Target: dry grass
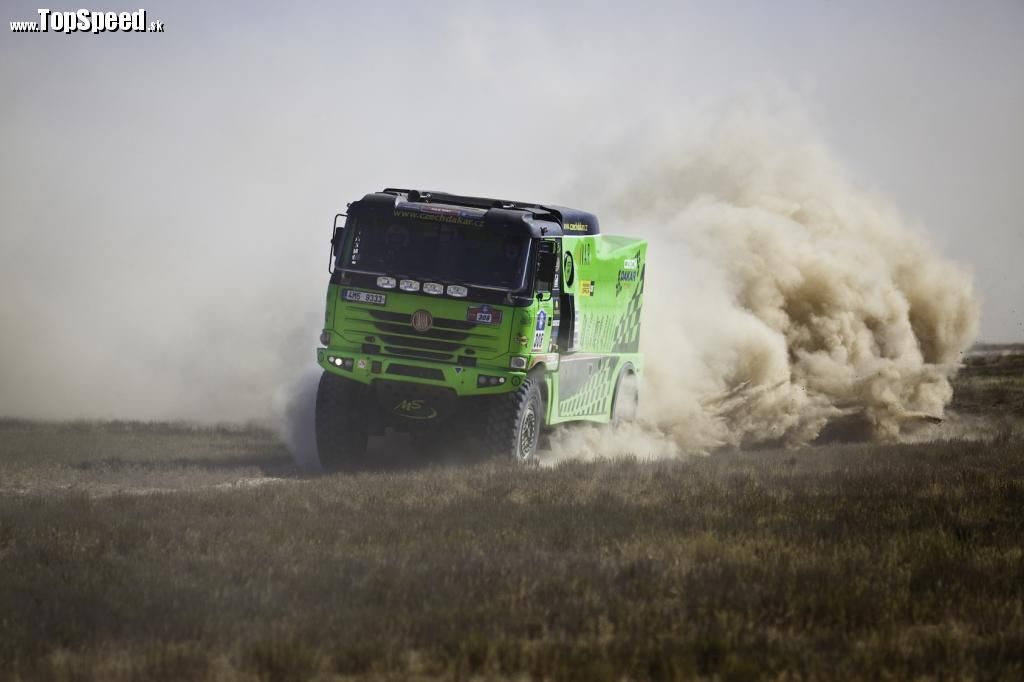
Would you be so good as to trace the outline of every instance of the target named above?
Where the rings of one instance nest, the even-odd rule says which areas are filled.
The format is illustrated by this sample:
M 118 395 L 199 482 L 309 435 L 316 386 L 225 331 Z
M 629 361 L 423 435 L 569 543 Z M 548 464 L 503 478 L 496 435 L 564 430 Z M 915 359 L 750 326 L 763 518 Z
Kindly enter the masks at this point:
M 317 478 L 299 478 L 278 441 L 259 429 L 117 424 L 42 425 L 0 422 L 0 669 L 15 679 L 292 679 L 379 678 L 724 679 L 1020 679 L 1024 674 L 1024 443 L 1013 438 L 886 446 L 853 445 L 730 454 L 679 462 L 572 462 L 549 469 L 517 470 L 491 463 Z M 258 487 L 222 485 L 241 479 L 284 479 Z M 139 478 L 152 495 L 124 494 Z
M 79 492 L 94 495 L 165 491 L 229 484 L 244 480 L 295 474 L 295 469 L 285 448 L 271 432 L 259 428 L 227 425 L 208 427 L 179 423 L 85 422 L 59 423 L 40 423 L 7 419 L 0 422 L 0 494 L 65 493 Z
M 983 346 L 965 359 L 965 366 L 958 377 L 952 409 L 960 412 L 998 416 L 1004 415 L 1024 419 L 1024 345 L 1015 344 L 1002 346 Z

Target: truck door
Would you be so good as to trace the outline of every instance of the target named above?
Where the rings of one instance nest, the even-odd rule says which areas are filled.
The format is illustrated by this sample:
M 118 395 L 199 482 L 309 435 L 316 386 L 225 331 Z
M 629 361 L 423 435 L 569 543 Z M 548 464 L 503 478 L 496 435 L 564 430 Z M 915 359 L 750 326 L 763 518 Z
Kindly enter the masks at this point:
M 563 354 L 575 352 L 578 338 L 578 319 L 576 309 L 574 292 L 576 275 L 574 258 L 571 250 L 564 247 L 564 242 L 560 242 L 563 248 L 560 260 L 560 276 L 556 278 L 556 287 L 553 292 L 554 308 L 554 317 L 552 338 L 556 340 L 558 353 Z
M 552 239 L 545 239 L 539 243 L 537 270 L 534 289 L 538 301 L 535 324 L 532 331 L 532 353 L 552 353 L 557 342 L 558 308 L 558 281 L 559 245 L 557 241 Z

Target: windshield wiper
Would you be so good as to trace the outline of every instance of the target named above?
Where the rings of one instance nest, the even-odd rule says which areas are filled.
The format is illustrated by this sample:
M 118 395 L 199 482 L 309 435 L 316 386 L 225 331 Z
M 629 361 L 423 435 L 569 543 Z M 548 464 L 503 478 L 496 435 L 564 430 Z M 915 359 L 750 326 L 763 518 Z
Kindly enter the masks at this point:
M 344 273 L 352 273 L 369 275 L 380 276 L 387 276 L 387 273 L 349 268 L 344 267 L 339 270 Z

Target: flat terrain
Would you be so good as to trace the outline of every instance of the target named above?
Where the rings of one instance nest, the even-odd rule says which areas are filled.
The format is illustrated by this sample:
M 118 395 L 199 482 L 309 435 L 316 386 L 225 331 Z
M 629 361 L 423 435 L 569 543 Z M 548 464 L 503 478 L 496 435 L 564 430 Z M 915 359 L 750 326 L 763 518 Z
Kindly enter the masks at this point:
M 201 428 L 178 424 L 0 422 L 0 679 L 234 679 L 455 678 L 650 679 L 1022 679 L 1024 670 L 1024 355 L 1012 349 L 973 353 L 957 386 L 952 418 L 933 433 L 944 440 L 896 445 L 831 445 L 792 450 L 723 453 L 676 462 L 599 461 L 523 470 L 490 462 L 424 467 L 394 465 L 378 473 L 309 477 L 296 470 L 282 444 L 269 431 L 244 427 Z

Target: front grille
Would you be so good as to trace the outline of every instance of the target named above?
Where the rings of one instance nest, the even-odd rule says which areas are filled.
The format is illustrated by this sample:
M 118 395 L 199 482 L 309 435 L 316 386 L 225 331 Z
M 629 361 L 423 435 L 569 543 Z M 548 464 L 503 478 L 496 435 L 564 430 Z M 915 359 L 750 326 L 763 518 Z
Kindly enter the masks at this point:
M 465 340 L 470 335 L 466 333 L 433 328 L 424 333 L 420 332 L 414 332 L 422 336 L 440 339 L 459 341 Z M 385 332 L 401 334 L 408 334 L 412 329 L 410 324 L 403 325 L 378 322 L 373 325 L 379 330 Z
M 426 338 L 414 338 L 384 334 L 378 335 L 386 344 L 409 346 L 430 350 L 454 352 L 461 348 L 462 344 L 443 341 L 439 341 Z
M 390 363 L 385 373 L 389 374 L 413 377 L 439 381 L 444 381 L 444 375 L 442 371 L 438 369 L 413 366 L 395 363 Z
M 450 362 L 452 358 L 452 354 L 446 354 L 419 350 L 408 348 L 401 348 L 390 346 L 384 346 L 385 353 L 398 356 L 432 360 L 440 362 Z
M 370 315 L 376 319 L 381 320 L 397 322 L 408 324 L 411 322 L 411 315 L 402 313 L 398 313 L 383 311 L 369 310 Z
M 444 318 L 433 318 L 433 324 L 435 328 L 437 327 L 460 330 L 470 330 L 478 325 L 474 322 L 470 322 L 466 320 L 459 320 Z M 374 318 L 384 321 L 396 322 L 411 325 L 411 315 L 409 314 L 370 310 L 369 312 Z
M 384 354 L 454 364 L 459 356 L 494 357 L 508 350 L 508 340 L 497 327 L 452 318 L 433 318 L 432 329 L 422 333 L 415 331 L 411 324 L 411 314 L 380 310 L 370 310 L 359 307 L 346 307 L 336 322 L 336 329 L 363 338 L 373 337 L 384 347 L 376 351 Z

